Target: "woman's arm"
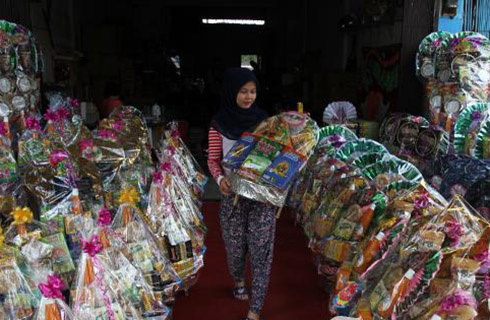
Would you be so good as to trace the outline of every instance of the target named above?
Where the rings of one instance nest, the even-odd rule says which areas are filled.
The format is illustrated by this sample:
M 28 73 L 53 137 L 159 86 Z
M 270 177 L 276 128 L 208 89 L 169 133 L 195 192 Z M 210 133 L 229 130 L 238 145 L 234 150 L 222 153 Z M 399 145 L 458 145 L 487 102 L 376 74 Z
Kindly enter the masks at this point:
M 222 153 L 222 138 L 219 132 L 214 129 L 215 128 L 210 128 L 208 135 L 209 148 L 208 153 L 208 160 L 207 162 L 209 170 L 211 174 L 218 184 L 219 185 L 224 176 L 223 171 L 221 167 Z

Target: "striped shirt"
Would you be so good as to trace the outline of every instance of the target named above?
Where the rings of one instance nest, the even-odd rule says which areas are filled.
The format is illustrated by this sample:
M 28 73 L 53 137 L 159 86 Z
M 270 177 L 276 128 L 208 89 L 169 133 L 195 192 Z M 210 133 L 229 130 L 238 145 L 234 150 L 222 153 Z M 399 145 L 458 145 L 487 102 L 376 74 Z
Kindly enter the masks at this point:
M 221 165 L 221 161 L 224 155 L 226 155 L 236 141 L 227 138 L 222 135 L 215 129 L 211 127 L 209 130 L 208 135 L 209 148 L 208 151 L 208 160 L 207 162 L 210 173 L 219 185 L 220 181 L 229 173 L 223 169 Z

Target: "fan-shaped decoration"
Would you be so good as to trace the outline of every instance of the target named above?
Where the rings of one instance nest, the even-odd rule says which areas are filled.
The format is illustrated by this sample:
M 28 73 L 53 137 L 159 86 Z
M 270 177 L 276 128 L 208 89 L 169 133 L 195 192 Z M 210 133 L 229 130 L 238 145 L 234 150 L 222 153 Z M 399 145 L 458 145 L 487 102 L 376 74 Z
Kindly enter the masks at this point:
M 357 119 L 357 112 L 355 107 L 352 103 L 345 101 L 339 101 L 330 103 L 325 109 L 323 116 L 323 122 L 326 124 L 343 124 L 351 120 Z
M 466 154 L 470 155 L 475 147 L 477 135 L 479 133 L 481 125 L 490 107 L 490 104 L 486 103 L 477 103 L 469 106 L 462 111 L 456 122 L 454 130 L 454 148 L 456 153 L 461 154 Z
M 340 148 L 337 152 L 335 158 L 340 161 L 349 162 L 362 155 L 366 153 L 380 153 L 384 154 L 388 153 L 387 149 L 381 144 L 369 139 L 359 139 L 357 140 L 349 141 Z
M 474 156 L 479 159 L 490 159 L 490 117 L 486 117 L 483 121 L 479 132 L 476 139 L 476 145 L 474 151 Z
M 335 134 L 342 137 L 346 140 L 348 141 L 357 139 L 357 136 L 350 130 L 342 126 L 334 125 L 330 125 L 332 126 L 327 126 L 320 129 L 320 138 L 319 145 L 321 145 L 324 140 L 325 139 Z

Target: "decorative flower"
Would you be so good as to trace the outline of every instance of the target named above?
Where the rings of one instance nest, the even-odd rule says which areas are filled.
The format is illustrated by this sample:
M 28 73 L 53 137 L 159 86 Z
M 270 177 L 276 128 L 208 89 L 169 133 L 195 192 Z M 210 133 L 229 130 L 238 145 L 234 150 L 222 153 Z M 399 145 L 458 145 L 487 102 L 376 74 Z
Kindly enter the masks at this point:
M 83 252 L 88 254 L 90 257 L 94 257 L 96 254 L 100 253 L 103 249 L 103 247 L 98 238 L 96 234 L 88 241 L 82 240 L 82 248 Z
M 2 122 L 0 124 L 0 135 L 2 136 L 6 136 L 8 133 L 7 126 L 6 128 L 6 123 Z
M 40 123 L 38 119 L 34 117 L 30 116 L 26 119 L 26 124 L 28 129 L 31 130 L 35 130 L 40 131 L 41 129 Z
M 452 294 L 444 298 L 441 302 L 440 306 L 440 310 L 444 313 L 449 313 L 458 308 L 462 306 L 468 306 L 472 308 L 476 309 L 476 302 L 474 296 L 469 293 L 460 289 L 456 289 Z
M 171 137 L 175 139 L 178 139 L 180 136 L 180 134 L 178 130 L 171 130 Z
M 124 122 L 122 120 L 118 120 L 114 122 L 112 127 L 115 131 L 122 132 L 124 127 Z
M 463 227 L 460 223 L 453 220 L 450 220 L 446 222 L 444 230 L 448 237 L 451 241 L 451 247 L 454 247 L 458 245 L 460 241 L 461 236 L 463 235 Z
M 113 141 L 117 140 L 117 136 L 115 132 L 111 130 L 110 130 L 103 129 L 98 131 L 98 136 L 102 139 L 108 139 L 112 141 Z
M 82 152 L 87 151 L 85 150 L 92 149 L 94 145 L 94 144 L 93 140 L 89 138 L 90 139 L 85 139 L 80 142 L 80 148 Z
M 52 167 L 55 168 L 61 162 L 68 159 L 69 157 L 67 153 L 65 151 L 61 150 L 56 150 L 52 152 L 49 157 L 49 161 Z
M 163 180 L 163 176 L 161 172 L 160 171 L 156 171 L 153 176 L 153 179 L 154 183 L 161 184 Z
M 68 97 L 67 99 L 69 104 L 74 108 L 78 108 L 79 107 L 79 103 L 77 99 L 76 98 L 72 98 Z
M 175 152 L 175 147 L 173 146 L 169 146 L 168 145 L 167 150 L 170 154 L 171 155 L 173 155 Z
M 451 47 L 453 48 L 457 46 L 458 44 L 459 46 L 460 40 L 459 38 L 453 38 L 455 39 L 451 39 L 450 44 Z
M 31 223 L 33 219 L 33 213 L 28 207 L 20 208 L 22 207 L 17 207 L 10 213 L 13 217 L 13 223 L 16 225 L 22 225 L 27 223 Z
M 421 194 L 415 199 L 414 204 L 414 210 L 418 212 L 419 212 L 425 209 L 429 206 L 429 198 L 427 194 L 426 193 L 422 193 L 424 194 Z
M 328 138 L 328 140 L 330 143 L 332 145 L 337 149 L 341 147 L 345 142 L 345 140 L 341 136 L 337 134 L 334 134 Z
M 481 112 L 479 111 L 474 111 L 471 115 L 472 122 L 473 121 L 480 120 L 482 116 Z
M 45 298 L 56 299 L 63 299 L 63 296 L 61 291 L 65 289 L 65 286 L 63 282 L 59 276 L 48 276 L 48 283 L 46 284 L 43 283 L 39 285 L 39 288 L 42 294 Z
M 131 204 L 129 205 L 134 206 L 140 201 L 140 197 L 135 187 L 129 187 L 125 189 L 124 189 L 121 194 L 118 200 L 120 204 Z
M 103 209 L 99 211 L 98 215 L 98 219 L 97 224 L 100 226 L 107 226 L 111 224 L 112 222 L 112 217 L 110 212 L 105 206 Z
M 489 252 L 488 248 L 485 248 L 485 250 L 483 250 L 478 254 L 474 256 L 475 260 L 479 261 L 481 264 L 481 268 L 490 268 L 490 259 Z
M 43 116 L 43 118 L 47 121 L 57 122 L 59 121 L 59 117 L 58 113 L 54 112 L 52 109 L 48 109 L 46 113 Z
M 171 172 L 171 163 L 169 162 L 165 162 L 161 164 L 160 167 L 161 170 L 169 173 Z
M 57 113 L 58 115 L 58 120 L 65 120 L 69 118 L 71 114 L 71 113 L 69 109 L 65 107 L 60 107 L 62 108 L 59 108 Z

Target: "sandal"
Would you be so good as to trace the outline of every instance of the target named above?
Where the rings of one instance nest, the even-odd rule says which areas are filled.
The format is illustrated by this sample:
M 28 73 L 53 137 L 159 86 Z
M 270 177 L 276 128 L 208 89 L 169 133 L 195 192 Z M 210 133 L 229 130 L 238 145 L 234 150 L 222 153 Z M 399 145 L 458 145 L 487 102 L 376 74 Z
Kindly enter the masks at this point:
M 244 301 L 249 299 L 248 295 L 248 291 L 244 286 L 242 287 L 235 287 L 233 290 L 233 295 L 235 299 L 239 300 Z

